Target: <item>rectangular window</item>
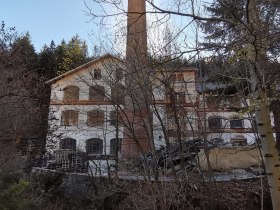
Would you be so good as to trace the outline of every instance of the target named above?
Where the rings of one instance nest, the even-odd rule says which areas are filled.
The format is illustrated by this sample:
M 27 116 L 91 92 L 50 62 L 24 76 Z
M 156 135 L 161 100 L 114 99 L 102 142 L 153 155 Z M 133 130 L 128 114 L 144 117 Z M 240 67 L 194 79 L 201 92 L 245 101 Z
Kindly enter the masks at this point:
M 101 69 L 95 69 L 94 72 L 94 79 L 99 80 L 101 79 Z
M 184 81 L 184 77 L 182 73 L 178 73 L 176 76 L 176 80 L 179 81 Z
M 212 129 L 218 129 L 222 128 L 222 119 L 218 117 L 214 118 L 212 117 L 208 119 L 209 128 Z
M 230 127 L 231 129 L 240 128 L 244 128 L 244 125 L 243 120 L 230 120 Z
M 66 126 L 71 126 L 78 125 L 78 112 L 73 110 L 67 110 L 62 112 L 61 125 Z
M 93 111 L 89 111 L 88 114 L 87 124 L 90 126 L 102 126 L 104 123 L 104 111 L 100 110 L 91 110 Z

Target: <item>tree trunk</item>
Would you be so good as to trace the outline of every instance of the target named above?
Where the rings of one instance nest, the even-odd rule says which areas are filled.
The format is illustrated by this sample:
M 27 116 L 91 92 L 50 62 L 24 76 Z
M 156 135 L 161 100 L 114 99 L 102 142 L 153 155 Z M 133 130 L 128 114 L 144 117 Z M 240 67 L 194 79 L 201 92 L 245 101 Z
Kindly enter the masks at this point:
M 268 106 L 266 93 L 263 91 L 256 95 L 258 97 L 255 109 L 257 126 L 258 131 L 261 141 L 262 149 L 265 162 L 266 173 L 270 190 L 273 207 L 276 210 L 280 209 L 280 163 L 276 146 L 275 140 L 273 136 L 273 132 L 271 124 L 269 110 Z
M 268 37 L 264 37 L 262 32 L 260 34 L 263 23 L 261 23 L 256 5 L 256 0 L 247 0 L 247 6 L 246 4 L 247 14 L 247 35 L 248 40 L 247 49 L 247 57 L 249 61 L 249 66 L 251 86 L 252 95 L 254 100 L 256 120 L 257 128 L 261 142 L 265 164 L 266 174 L 270 191 L 273 207 L 274 210 L 280 210 L 280 163 L 277 150 L 272 128 L 270 117 L 269 105 L 269 101 L 267 95 L 265 80 L 263 73 L 267 59 L 266 52 L 267 54 L 267 41 Z
M 273 102 L 272 101 L 271 109 L 273 114 L 274 120 L 274 125 L 276 136 L 276 146 L 278 150 L 278 153 L 280 153 L 280 101 L 278 100 Z

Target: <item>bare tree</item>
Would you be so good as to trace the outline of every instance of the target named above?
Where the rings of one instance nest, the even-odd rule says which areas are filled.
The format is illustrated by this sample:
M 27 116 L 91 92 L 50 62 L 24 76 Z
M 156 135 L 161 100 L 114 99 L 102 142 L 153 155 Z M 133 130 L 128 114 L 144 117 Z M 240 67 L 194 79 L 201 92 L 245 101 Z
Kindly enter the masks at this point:
M 264 18 L 267 17 L 271 18 L 275 21 L 274 24 L 279 20 L 278 4 L 276 1 L 268 2 L 258 2 L 254 0 L 240 1 L 235 5 L 239 5 L 244 9 L 240 11 L 233 10 L 233 7 L 229 7 L 225 1 L 214 1 L 214 4 L 220 5 L 222 10 L 226 11 L 228 15 L 220 16 L 219 14 L 201 15 L 200 10 L 193 1 L 173 1 L 166 5 L 157 4 L 157 2 L 148 0 L 147 3 L 151 8 L 147 13 L 160 14 L 169 17 L 175 16 L 185 18 L 186 23 L 180 32 L 184 32 L 187 27 L 192 21 L 209 22 L 209 29 L 211 30 L 211 25 L 220 26 L 220 32 L 230 36 L 225 37 L 229 39 L 235 30 L 240 34 L 232 39 L 237 42 L 230 42 L 226 39 L 212 45 L 200 47 L 194 50 L 210 49 L 216 51 L 220 49 L 228 49 L 227 53 L 231 55 L 238 55 L 241 49 L 245 52 L 243 57 L 238 59 L 246 61 L 246 68 L 248 72 L 248 78 L 250 86 L 250 95 L 255 106 L 255 114 L 258 133 L 260 137 L 266 166 L 266 172 L 271 191 L 272 200 L 274 209 L 279 209 L 279 189 L 280 185 L 279 178 L 279 162 L 277 150 L 275 146 L 275 141 L 270 120 L 269 102 L 267 89 L 265 72 L 267 66 L 270 47 L 273 47 L 272 40 L 276 40 L 277 28 L 273 27 L 269 28 L 265 26 L 270 20 Z M 114 2 L 118 9 L 118 13 L 110 15 L 125 14 L 125 10 Z M 224 31 L 222 27 L 227 24 L 231 26 L 231 30 Z M 105 18 L 108 14 L 99 16 L 96 13 L 94 17 Z M 105 3 L 114 5 L 112 1 L 105 1 Z M 189 51 L 185 50 L 182 53 Z M 269 11 L 275 11 L 272 13 Z M 226 44 L 231 43 L 231 45 Z

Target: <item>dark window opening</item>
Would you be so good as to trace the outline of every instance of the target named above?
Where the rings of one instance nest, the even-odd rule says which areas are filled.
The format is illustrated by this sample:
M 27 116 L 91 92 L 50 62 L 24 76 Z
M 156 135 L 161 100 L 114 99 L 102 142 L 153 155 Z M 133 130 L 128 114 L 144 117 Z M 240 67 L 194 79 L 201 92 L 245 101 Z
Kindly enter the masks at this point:
M 94 79 L 99 80 L 101 79 L 101 69 L 95 69 L 94 72 Z
M 244 125 L 243 120 L 230 120 L 230 128 L 234 129 L 235 128 L 244 128 Z
M 117 111 L 115 110 L 111 111 L 110 112 L 110 125 L 116 126 L 117 124 L 118 116 L 117 115 Z
M 117 151 L 118 151 L 119 154 L 121 151 L 121 143 L 122 139 L 120 138 L 118 139 L 118 143 L 116 138 L 112 139 L 110 141 L 110 155 L 116 155 Z
M 60 149 L 65 149 L 76 150 L 76 140 L 71 138 L 64 138 L 66 139 L 61 139 L 60 142 Z
M 208 119 L 209 128 L 212 129 L 218 129 L 222 128 L 222 119 L 219 117 L 212 117 Z
M 98 138 L 91 138 L 93 139 L 88 139 L 86 142 L 86 151 L 87 153 L 96 154 L 102 154 L 103 152 L 103 140 Z

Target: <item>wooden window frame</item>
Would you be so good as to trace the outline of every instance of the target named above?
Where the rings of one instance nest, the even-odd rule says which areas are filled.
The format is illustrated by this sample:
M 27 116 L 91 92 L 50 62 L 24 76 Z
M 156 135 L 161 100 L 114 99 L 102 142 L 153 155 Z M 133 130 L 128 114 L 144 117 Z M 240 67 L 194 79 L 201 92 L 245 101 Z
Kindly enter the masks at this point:
M 79 96 L 80 88 L 78 86 L 72 85 L 68 85 L 70 86 L 66 86 L 63 90 L 63 100 L 66 101 L 77 101 L 79 100 Z
M 62 110 L 61 119 L 61 125 L 64 126 L 77 126 L 78 124 L 78 118 L 79 114 L 78 111 L 74 110 L 64 110 L 63 112 Z
M 95 126 L 103 126 L 105 121 L 105 112 L 103 110 L 95 109 L 96 110 L 92 110 L 87 113 L 87 125 L 90 126 L 94 127 Z

